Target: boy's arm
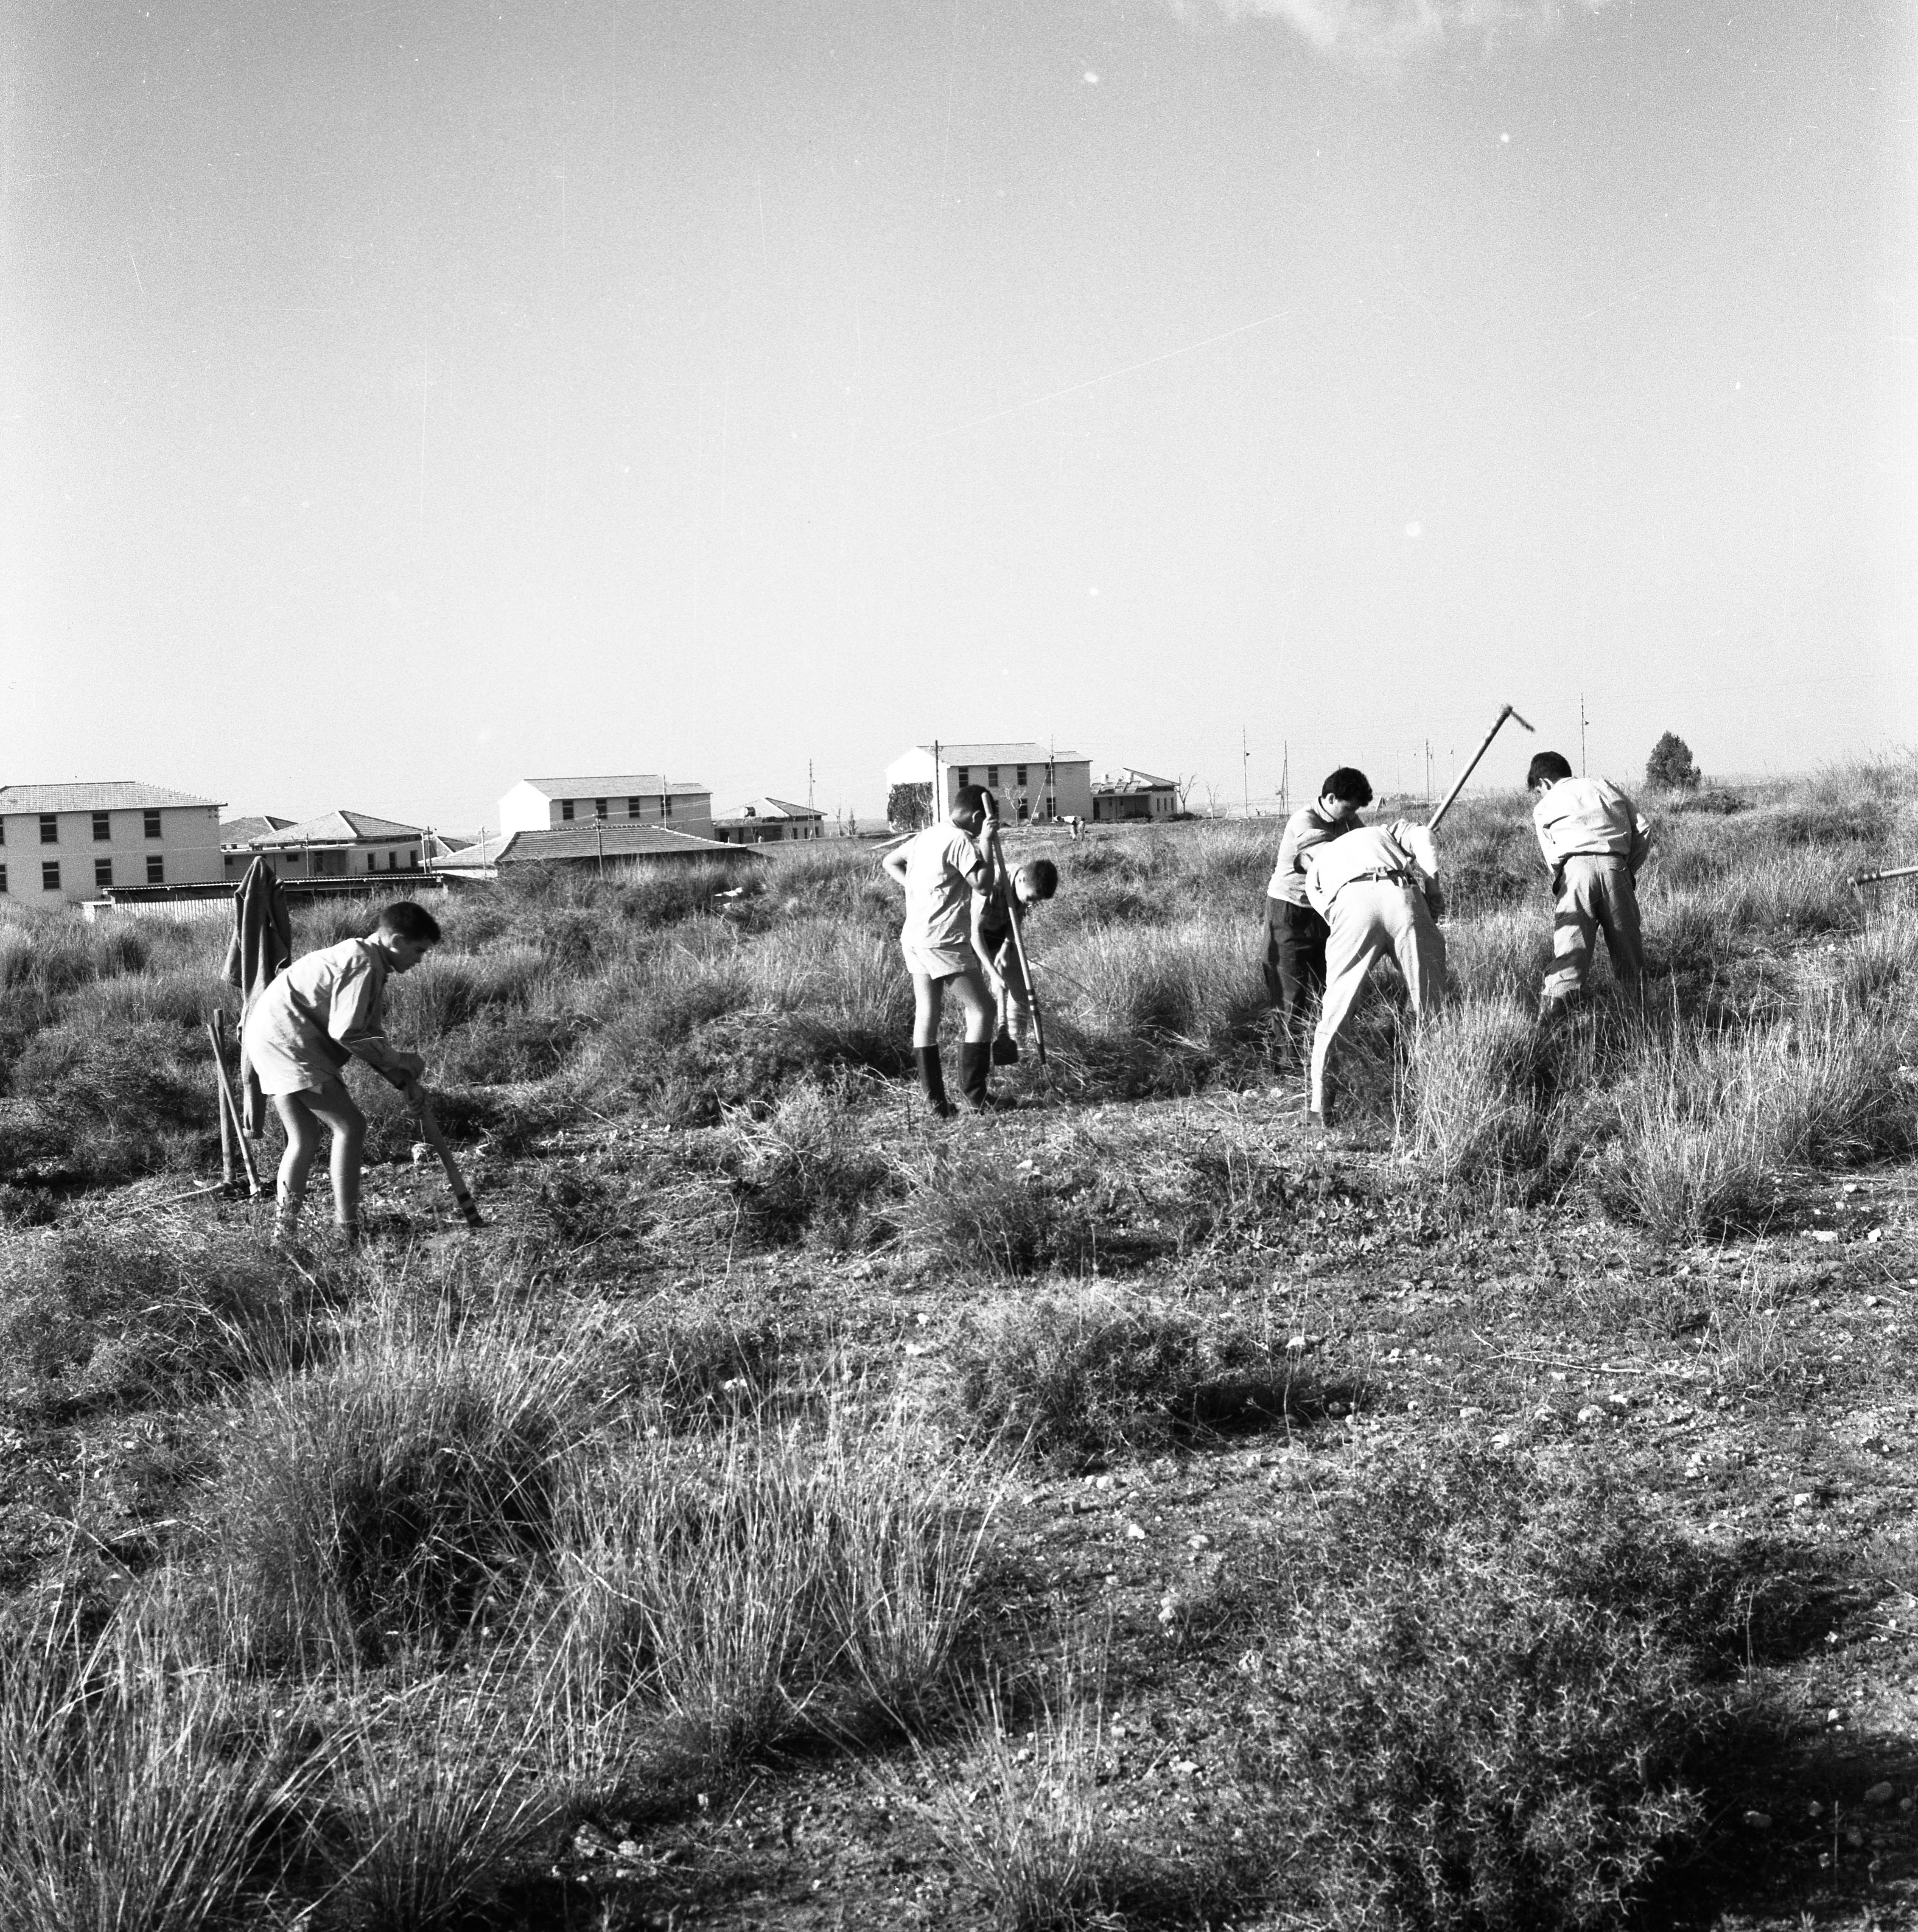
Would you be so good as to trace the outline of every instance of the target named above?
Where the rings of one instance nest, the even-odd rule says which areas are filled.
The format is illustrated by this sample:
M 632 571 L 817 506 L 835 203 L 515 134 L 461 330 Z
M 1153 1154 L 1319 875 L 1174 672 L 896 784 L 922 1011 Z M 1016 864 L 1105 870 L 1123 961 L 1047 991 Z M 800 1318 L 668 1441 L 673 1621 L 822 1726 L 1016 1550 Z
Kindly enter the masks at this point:
M 1628 798 L 1625 802 L 1631 820 L 1631 836 L 1627 857 L 1628 868 L 1634 880 L 1649 855 L 1651 844 L 1651 826 L 1643 814 Z
M 370 960 L 354 962 L 344 968 L 333 990 L 327 1029 L 336 1042 L 396 1087 L 404 1088 L 425 1069 L 422 1057 L 395 1049 L 385 1036 L 383 1028 L 383 986 Z
M 908 846 L 902 844 L 887 854 L 882 862 L 882 868 L 896 884 L 902 887 L 905 885 Z

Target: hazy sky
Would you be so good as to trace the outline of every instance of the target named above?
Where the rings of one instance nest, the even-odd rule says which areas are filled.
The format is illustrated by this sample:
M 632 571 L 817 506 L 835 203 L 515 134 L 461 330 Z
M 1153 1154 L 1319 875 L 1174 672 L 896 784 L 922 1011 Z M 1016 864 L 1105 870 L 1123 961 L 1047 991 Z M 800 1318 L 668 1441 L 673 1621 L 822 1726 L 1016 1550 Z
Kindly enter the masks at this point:
M 1677 728 L 1709 770 L 1790 769 L 1918 736 L 1914 585 L 1914 50 L 1895 0 L 1 0 L 0 779 L 136 776 L 294 816 L 343 806 L 452 826 L 476 824 L 522 775 L 651 769 L 710 784 L 721 808 L 765 790 L 875 811 L 884 764 L 913 741 L 1019 736 L 1268 796 L 1289 740 L 1296 776 L 1349 758 L 1384 784 L 1420 783 L 1428 734 L 1439 778 L 1509 700 L 1546 734 L 1499 744 L 1484 776 L 1515 783 L 1532 748 L 1576 746 L 1582 689 L 1593 767 L 1634 778 L 1660 730 Z

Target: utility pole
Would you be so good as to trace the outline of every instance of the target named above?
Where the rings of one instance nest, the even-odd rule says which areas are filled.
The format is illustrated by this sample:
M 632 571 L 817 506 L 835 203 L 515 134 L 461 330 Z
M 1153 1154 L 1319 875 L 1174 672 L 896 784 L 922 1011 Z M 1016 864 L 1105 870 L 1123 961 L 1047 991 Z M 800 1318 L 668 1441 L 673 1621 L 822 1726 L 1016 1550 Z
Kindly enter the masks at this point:
M 1430 743 L 1428 737 L 1424 742 L 1425 784 L 1424 793 L 1424 802 L 1428 808 L 1431 802 L 1432 781 L 1432 765 Z
M 1282 740 L 1282 766 L 1280 794 L 1281 817 L 1289 817 L 1289 740 Z
M 1586 734 L 1587 722 L 1584 694 L 1581 689 L 1580 695 L 1580 777 L 1586 776 Z
M 815 774 L 813 760 L 809 758 L 808 769 L 808 790 L 807 806 L 809 813 L 814 808 Z
M 1245 729 L 1242 724 L 1241 731 L 1242 761 L 1242 780 L 1245 816 L 1249 819 L 1250 816 L 1249 784 L 1249 749 Z

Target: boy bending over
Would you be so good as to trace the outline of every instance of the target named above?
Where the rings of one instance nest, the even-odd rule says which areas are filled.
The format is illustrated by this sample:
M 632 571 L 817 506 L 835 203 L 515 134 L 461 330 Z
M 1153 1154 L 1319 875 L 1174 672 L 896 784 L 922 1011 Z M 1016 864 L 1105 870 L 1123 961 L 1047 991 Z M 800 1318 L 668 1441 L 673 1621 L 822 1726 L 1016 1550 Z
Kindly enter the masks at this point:
M 983 964 L 997 1008 L 998 1023 L 992 1042 L 992 1064 L 1002 1065 L 1016 1063 L 1031 1028 L 1031 991 L 1022 967 L 1003 883 L 991 892 L 974 892 L 972 904 L 974 945 Z M 1022 920 L 1034 906 L 1055 896 L 1059 878 L 1053 862 L 1041 857 L 1019 866 L 1010 882 Z
M 433 916 L 417 904 L 403 901 L 384 908 L 371 938 L 347 940 L 306 956 L 286 968 L 256 999 L 243 1022 L 244 1049 L 286 1132 L 287 1144 L 278 1173 L 273 1244 L 282 1246 L 295 1238 L 322 1126 L 332 1136 L 331 1172 L 335 1220 L 349 1248 L 359 1240 L 359 1208 L 365 1120 L 345 1087 L 341 1070 L 356 1056 L 404 1093 L 413 1090 L 425 1064 L 419 1055 L 397 1050 L 385 1038 L 383 1006 L 387 976 L 410 971 L 441 938 Z

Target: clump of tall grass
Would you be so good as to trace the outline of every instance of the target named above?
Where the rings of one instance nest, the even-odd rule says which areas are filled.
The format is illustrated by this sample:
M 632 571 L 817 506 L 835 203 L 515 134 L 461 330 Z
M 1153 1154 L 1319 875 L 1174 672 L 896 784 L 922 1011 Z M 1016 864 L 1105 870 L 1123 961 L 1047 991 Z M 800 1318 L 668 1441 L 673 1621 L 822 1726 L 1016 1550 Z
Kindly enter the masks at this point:
M 1288 1410 L 1315 1406 L 1318 1389 L 1280 1351 L 1276 1356 L 1264 1340 L 1236 1323 L 1203 1324 L 1187 1312 L 1148 1298 L 1091 1288 L 1067 1294 L 1001 1299 L 964 1318 L 951 1348 L 950 1402 L 962 1432 L 1062 1468 L 1081 1468 L 1123 1451 L 1149 1454 L 1229 1426 L 1283 1418 Z
M 1112 1756 L 1100 1686 L 1079 1680 L 1067 1666 L 1054 1684 L 1041 1687 L 1025 1724 L 1009 1713 L 1004 1692 L 995 1684 L 986 1690 L 967 1759 L 935 1794 L 931 1809 L 935 1831 L 959 1873 L 983 1895 L 1002 1932 L 1056 1932 L 1056 1928 L 1113 1922 L 1109 1915 L 1121 1902 L 1137 1861 L 1131 1835 L 1113 1816 L 1104 1792 Z
M 320 1837 L 335 1874 L 329 1899 L 332 1917 L 358 1932 L 440 1932 L 480 1920 L 509 1883 L 521 1876 L 563 1818 L 566 1798 L 539 1749 L 539 1721 L 511 1673 L 519 1655 L 508 1651 L 461 1678 L 427 1676 L 403 1684 L 359 1716 L 341 1749 Z M 372 1703 L 372 1687 L 359 1684 L 361 1699 Z
M 444 1310 L 411 1310 L 386 1300 L 346 1334 L 336 1360 L 266 1382 L 256 1390 L 231 1440 L 211 1516 L 223 1566 L 233 1578 L 232 1649 L 270 1662 L 342 1656 L 378 1660 L 398 1645 L 452 1641 L 508 1606 L 553 1558 L 559 1466 L 581 1428 L 578 1366 L 564 1347 L 543 1346 L 527 1320 L 510 1315 L 461 1326 Z
M 1509 998 L 1468 998 L 1451 1004 L 1442 1023 L 1415 1030 L 1401 1070 L 1401 1127 L 1412 1151 L 1447 1186 L 1485 1189 L 1496 1196 L 1512 1186 L 1523 1192 L 1551 1160 L 1557 1054 L 1532 1010 Z
M 875 1424 L 848 1403 L 833 1408 L 823 1424 L 740 1422 L 712 1436 L 635 1440 L 583 1466 L 569 1496 L 555 1628 L 574 1696 L 602 1710 L 634 1700 L 656 1714 L 678 1750 L 701 1763 L 734 1762 L 802 1730 L 839 1732 L 878 1720 L 910 1725 L 941 1707 L 972 1608 L 979 1541 L 992 1494 L 978 1474 L 939 1460 L 930 1431 L 901 1413 Z
M 0 1636 L 0 1893 L 6 1924 L 21 1932 L 186 1932 L 227 1920 L 275 1876 L 275 1846 L 294 1834 L 328 1768 L 326 1753 L 315 1749 L 298 1694 L 273 1705 L 182 1648 L 194 1622 L 194 1607 L 161 1595 L 126 1605 L 91 1638 L 74 1604 L 57 1597 L 38 1622 Z
M 893 1232 L 883 1204 L 899 1187 L 894 1168 L 872 1144 L 844 1096 L 809 1082 L 786 1094 L 764 1122 L 736 1122 L 728 1163 L 731 1188 L 740 1227 L 757 1241 L 782 1245 L 809 1238 L 834 1251 L 843 1252 L 876 1245 Z
M 1687 1769 L 1717 1726 L 1722 1703 L 1705 1693 L 1695 1664 L 1646 1604 L 1614 1602 L 1603 1588 L 1569 1588 L 1584 1537 L 1619 1545 L 1643 1527 L 1622 1496 L 1565 1520 L 1545 1508 L 1540 1480 L 1522 1461 L 1441 1449 L 1363 1466 L 1352 1490 L 1311 1520 L 1277 1534 L 1256 1570 L 1234 1583 L 1253 1640 L 1243 1667 L 1271 1682 L 1274 1694 L 1248 1742 L 1246 1766 L 1263 1787 L 1276 1891 L 1292 1906 L 1355 1928 L 1427 1927 L 1437 1932 L 1512 1932 L 1540 1924 L 1595 1929 L 1625 1921 L 1669 1860 L 1700 1839 L 1707 1809 Z
M 59 1150 L 56 1160 L 72 1176 L 94 1182 L 119 1180 L 191 1162 L 204 1145 L 216 1119 L 210 1045 L 198 1030 L 158 1018 L 120 1022 L 64 1019 L 41 1030 L 27 1044 L 14 1066 L 12 1083 L 14 1095 L 29 1104 L 43 1138 Z
M 316 1322 L 334 1294 L 329 1280 L 294 1270 L 261 1249 L 251 1230 L 143 1222 L 125 1226 L 71 1226 L 0 1252 L 0 1390 L 14 1407 L 41 1414 L 70 1406 L 185 1398 L 211 1385 L 301 1361 L 325 1343 Z
M 1617 1135 L 1597 1171 L 1601 1191 L 1611 1206 L 1668 1239 L 1763 1228 L 1781 1211 L 1782 1180 L 1793 1168 L 1844 1166 L 1905 1151 L 1918 1136 L 1913 1113 L 1907 1029 L 1860 1014 L 1840 996 L 1808 1001 L 1784 1020 L 1736 1032 L 1682 1027 L 1647 1033 L 1641 1054 L 1616 1088 Z

